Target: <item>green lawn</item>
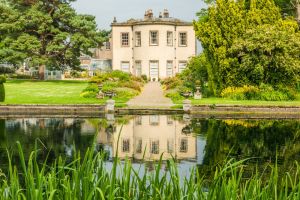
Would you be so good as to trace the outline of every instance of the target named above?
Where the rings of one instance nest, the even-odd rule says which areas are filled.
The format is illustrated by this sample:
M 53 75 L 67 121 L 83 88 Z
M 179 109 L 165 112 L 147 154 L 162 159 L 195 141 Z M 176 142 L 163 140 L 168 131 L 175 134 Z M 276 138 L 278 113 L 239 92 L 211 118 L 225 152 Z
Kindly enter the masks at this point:
M 79 96 L 82 90 L 87 87 L 88 83 L 83 81 L 40 81 L 18 80 L 8 80 L 5 84 L 6 95 L 6 99 L 5 104 L 103 104 L 105 100 L 91 99 L 87 99 Z
M 237 105 L 247 105 L 252 106 L 250 105 L 261 106 L 300 106 L 300 100 L 298 96 L 297 100 L 293 101 L 267 101 L 249 100 L 243 100 L 241 101 L 228 99 L 218 98 L 204 98 L 200 100 L 194 100 L 193 98 L 192 103 L 194 105 L 209 105 L 216 104 Z

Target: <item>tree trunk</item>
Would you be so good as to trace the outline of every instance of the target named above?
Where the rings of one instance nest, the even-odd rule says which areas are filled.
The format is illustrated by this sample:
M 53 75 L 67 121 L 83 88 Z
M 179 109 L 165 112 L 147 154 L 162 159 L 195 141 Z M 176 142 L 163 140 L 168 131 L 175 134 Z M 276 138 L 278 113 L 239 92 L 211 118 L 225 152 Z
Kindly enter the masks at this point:
M 46 69 L 45 65 L 40 65 L 39 68 L 39 78 L 40 80 L 44 80 L 45 78 L 45 69 Z
M 297 14 L 297 21 L 300 22 L 300 2 L 297 2 L 296 6 Z

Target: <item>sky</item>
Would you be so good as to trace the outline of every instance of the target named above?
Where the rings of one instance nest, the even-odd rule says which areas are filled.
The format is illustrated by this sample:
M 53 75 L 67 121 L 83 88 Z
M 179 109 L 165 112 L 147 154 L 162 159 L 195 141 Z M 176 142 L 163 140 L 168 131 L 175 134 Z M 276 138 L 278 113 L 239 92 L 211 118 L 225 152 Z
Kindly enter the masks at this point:
M 200 9 L 205 7 L 205 3 L 201 0 L 77 0 L 77 2 L 73 3 L 73 7 L 81 14 L 88 14 L 96 16 L 96 19 L 99 29 L 110 29 L 110 25 L 115 16 L 118 22 L 126 21 L 131 18 L 143 18 L 146 9 L 152 9 L 154 13 L 154 16 L 158 17 L 159 13 L 165 9 L 168 9 L 170 13 L 170 17 L 178 18 L 185 21 L 192 21 L 193 19 L 197 19 L 195 15 Z

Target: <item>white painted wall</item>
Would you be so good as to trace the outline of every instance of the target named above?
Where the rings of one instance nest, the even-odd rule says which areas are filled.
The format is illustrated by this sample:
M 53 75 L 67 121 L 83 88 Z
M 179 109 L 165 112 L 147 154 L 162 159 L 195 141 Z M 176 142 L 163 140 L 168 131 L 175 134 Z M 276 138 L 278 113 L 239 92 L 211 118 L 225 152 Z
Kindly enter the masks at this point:
M 150 71 L 149 73 L 150 60 L 157 60 L 159 63 L 159 78 L 166 78 L 167 74 L 167 69 L 166 67 L 168 59 L 173 61 L 173 68 L 174 76 L 178 69 L 179 61 L 187 61 L 191 56 L 195 56 L 196 52 L 196 42 L 195 33 L 192 26 L 179 26 L 164 24 L 141 24 L 143 25 L 123 26 L 112 26 L 112 36 L 113 58 L 113 70 L 121 70 L 121 61 L 129 61 L 131 66 L 130 71 L 133 74 L 135 74 L 135 61 L 141 61 L 142 69 L 142 73 L 149 77 Z M 150 46 L 150 31 L 159 31 L 159 46 Z M 129 32 L 130 42 L 129 47 L 121 47 L 121 32 Z M 178 40 L 179 32 L 187 32 L 187 47 L 179 47 Z M 135 32 L 140 30 L 141 34 L 141 41 L 142 45 L 139 47 L 135 47 Z M 173 46 L 167 46 L 167 32 L 172 30 L 173 34 Z

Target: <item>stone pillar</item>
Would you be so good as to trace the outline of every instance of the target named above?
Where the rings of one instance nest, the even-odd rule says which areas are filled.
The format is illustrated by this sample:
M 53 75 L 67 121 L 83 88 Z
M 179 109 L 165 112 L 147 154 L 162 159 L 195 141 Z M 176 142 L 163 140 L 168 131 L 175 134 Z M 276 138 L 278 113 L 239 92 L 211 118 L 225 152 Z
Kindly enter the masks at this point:
M 106 101 L 106 112 L 114 112 L 115 104 L 115 100 L 110 99 Z
M 192 107 L 191 102 L 192 101 L 187 99 L 183 101 L 183 108 L 184 112 L 190 112 Z

